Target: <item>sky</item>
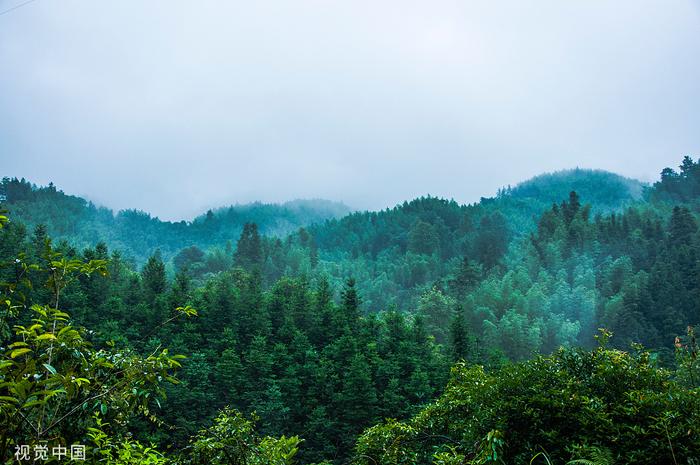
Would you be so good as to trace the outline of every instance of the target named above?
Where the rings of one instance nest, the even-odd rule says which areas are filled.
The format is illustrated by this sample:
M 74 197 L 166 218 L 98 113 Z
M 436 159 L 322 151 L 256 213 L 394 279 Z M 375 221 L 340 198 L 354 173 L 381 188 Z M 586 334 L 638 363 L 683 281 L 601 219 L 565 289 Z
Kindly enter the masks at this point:
M 137 208 L 169 220 L 189 219 L 211 207 L 253 201 L 277 202 L 299 198 L 323 198 L 342 201 L 356 209 L 381 209 L 427 193 L 469 203 L 540 173 L 576 167 L 605 169 L 649 182 L 666 166 L 677 166 L 684 155 L 700 156 L 700 0 L 429 0 L 296 0 L 292 1 L 136 0 L 36 0 L 0 16 L 0 175 L 24 177 L 41 185 L 51 181 L 64 191 L 115 209 Z M 0 13 L 24 1 L 0 0 Z

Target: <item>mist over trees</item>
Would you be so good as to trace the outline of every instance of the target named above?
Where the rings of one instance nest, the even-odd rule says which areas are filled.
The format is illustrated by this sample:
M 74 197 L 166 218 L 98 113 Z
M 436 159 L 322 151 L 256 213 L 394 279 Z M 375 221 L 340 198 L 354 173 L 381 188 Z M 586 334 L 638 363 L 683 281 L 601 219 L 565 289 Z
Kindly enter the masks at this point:
M 196 246 L 205 250 L 215 246 L 224 247 L 228 241 L 235 242 L 246 223 L 254 223 L 264 234 L 283 238 L 300 227 L 345 215 L 351 210 L 341 203 L 324 200 L 295 200 L 279 204 L 255 203 L 231 206 L 208 211 L 190 221 L 169 222 L 158 219 L 145 212 L 137 210 L 123 210 L 116 213 L 79 197 L 65 194 L 52 184 L 46 187 L 39 187 L 24 179 L 4 178 L 0 183 L 0 195 L 5 197 L 5 205 L 15 217 L 31 228 L 38 225 L 45 225 L 49 234 L 56 240 L 65 239 L 75 246 L 84 247 L 103 242 L 141 265 L 158 249 L 167 260 L 171 258 L 183 248 Z

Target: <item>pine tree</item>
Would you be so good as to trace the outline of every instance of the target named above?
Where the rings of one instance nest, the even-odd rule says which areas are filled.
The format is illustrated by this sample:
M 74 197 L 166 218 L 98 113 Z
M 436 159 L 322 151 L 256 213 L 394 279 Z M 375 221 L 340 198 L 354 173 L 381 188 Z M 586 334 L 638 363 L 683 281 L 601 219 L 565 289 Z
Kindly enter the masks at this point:
M 685 207 L 676 206 L 673 210 L 669 227 L 669 245 L 672 247 L 677 248 L 684 245 L 691 245 L 698 228 L 697 224 L 694 219 L 689 209 Z
M 463 257 L 456 275 L 449 283 L 450 287 L 458 297 L 463 297 L 479 283 L 482 278 L 483 272 L 482 266 L 466 257 Z
M 500 212 L 496 211 L 490 215 L 482 216 L 480 225 L 475 242 L 475 250 L 476 256 L 481 264 L 488 270 L 497 264 L 501 259 L 507 250 L 509 234 L 505 218 Z
M 180 306 L 184 306 L 190 302 L 190 292 L 191 282 L 189 276 L 183 272 L 178 272 L 175 277 L 170 294 L 169 303 L 169 308 L 176 308 Z
M 343 386 L 339 397 L 341 414 L 349 429 L 351 436 L 356 434 L 367 424 L 374 419 L 377 400 L 376 392 L 373 384 L 371 370 L 366 358 L 361 354 L 357 354 L 351 361 L 347 369 L 343 382 Z
M 42 258 L 47 247 L 47 240 L 50 244 L 50 240 L 48 236 L 48 230 L 45 224 L 38 224 L 34 229 L 33 233 L 32 242 L 32 247 L 31 251 L 33 260 L 38 262 Z
M 346 329 L 351 330 L 356 328 L 359 321 L 360 313 L 360 299 L 357 291 L 355 287 L 356 283 L 355 278 L 348 278 L 346 281 L 345 286 L 341 294 L 341 305 L 338 310 L 335 324 L 338 325 L 338 329 Z
M 458 308 L 450 326 L 450 335 L 451 355 L 453 361 L 466 360 L 470 357 L 470 343 L 463 311 L 462 308 Z
M 250 271 L 260 270 L 262 266 L 263 262 L 262 246 L 257 224 L 253 223 L 246 223 L 237 244 L 236 252 L 234 254 L 234 263 L 235 265 Z
M 435 287 L 423 293 L 418 302 L 418 314 L 424 318 L 428 332 L 434 336 L 436 341 L 441 344 L 448 342 L 449 325 L 453 317 L 455 303 L 453 298 L 444 294 L 439 288 Z
M 239 355 L 234 348 L 227 348 L 221 354 L 216 364 L 215 376 L 217 391 L 221 396 L 220 403 L 227 405 L 232 405 L 242 409 L 243 406 L 240 400 L 241 391 L 245 384 L 244 375 L 245 377 L 244 369 Z
M 414 253 L 429 255 L 439 251 L 439 238 L 433 226 L 426 222 L 419 220 L 414 223 L 408 235 L 408 250 Z
M 153 303 L 156 297 L 165 292 L 167 286 L 166 281 L 165 266 L 162 260 L 160 251 L 158 249 L 148 260 L 142 271 L 142 280 L 146 298 L 149 303 Z
M 330 343 L 338 328 L 334 327 L 334 316 L 335 310 L 333 302 L 333 294 L 327 278 L 323 275 L 318 281 L 314 295 L 313 304 L 313 309 L 318 323 L 310 329 L 309 334 L 311 340 L 314 345 L 319 348 L 323 348 Z
M 562 202 L 562 211 L 564 215 L 564 218 L 567 224 L 571 223 L 574 218 L 579 211 L 581 206 L 578 194 L 574 191 L 570 191 L 568 202 Z

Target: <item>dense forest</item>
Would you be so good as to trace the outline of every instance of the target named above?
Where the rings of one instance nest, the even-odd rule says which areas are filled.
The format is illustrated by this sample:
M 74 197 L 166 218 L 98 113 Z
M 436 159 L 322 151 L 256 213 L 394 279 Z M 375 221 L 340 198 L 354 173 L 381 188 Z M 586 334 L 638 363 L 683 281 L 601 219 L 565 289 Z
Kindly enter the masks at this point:
M 140 266 L 158 249 L 167 260 L 186 246 L 194 245 L 206 249 L 232 247 L 246 223 L 255 223 L 263 234 L 284 237 L 303 226 L 346 215 L 350 209 L 343 204 L 324 200 L 297 200 L 279 204 L 251 203 L 210 210 L 191 221 L 170 222 L 161 220 L 145 212 L 131 209 L 115 212 L 79 197 L 66 194 L 51 184 L 45 187 L 39 187 L 26 180 L 4 177 L 0 183 L 0 197 L 14 218 L 21 220 L 29 229 L 43 224 L 54 240 L 65 239 L 75 246 L 86 247 L 102 242 L 119 251 Z
M 0 367 L 0 454 L 7 463 L 17 463 L 17 445 L 88 444 L 88 460 L 107 463 L 243 464 L 328 463 L 338 464 L 597 463 L 700 464 L 700 365 L 693 325 L 700 323 L 700 163 L 687 156 L 677 171 L 666 167 L 653 187 L 601 171 L 575 170 L 541 176 L 470 205 L 427 196 L 382 211 L 347 213 L 342 206 L 323 202 L 235 207 L 210 212 L 190 223 L 165 223 L 138 212 L 112 213 L 50 187 L 40 188 L 22 180 L 4 178 L 0 239 L 1 280 Z

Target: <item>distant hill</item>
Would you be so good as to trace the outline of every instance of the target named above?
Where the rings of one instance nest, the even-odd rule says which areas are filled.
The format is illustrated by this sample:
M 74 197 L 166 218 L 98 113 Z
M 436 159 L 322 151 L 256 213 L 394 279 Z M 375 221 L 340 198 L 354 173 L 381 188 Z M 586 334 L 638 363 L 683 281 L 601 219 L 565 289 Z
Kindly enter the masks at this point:
M 534 230 L 543 212 L 568 199 L 571 191 L 577 191 L 582 204 L 590 204 L 594 214 L 621 210 L 641 200 L 644 187 L 641 182 L 603 171 L 575 169 L 537 176 L 512 188 L 501 189 L 496 196 L 468 205 L 461 205 L 457 202 L 428 196 L 405 202 L 393 208 L 375 212 L 356 212 L 341 218 L 314 225 L 310 230 L 318 246 L 324 272 L 331 276 L 338 286 L 348 276 L 354 276 L 369 308 L 385 308 L 389 302 L 401 306 L 413 306 L 415 298 L 459 267 L 464 258 L 489 268 L 506 254 L 512 242 Z
M 374 256 L 386 247 L 399 246 L 406 250 L 411 226 L 417 221 L 425 222 L 436 228 L 443 241 L 447 230 L 462 237 L 479 226 L 482 217 L 498 212 L 503 215 L 508 228 L 516 235 L 528 232 L 534 227 L 536 218 L 554 203 L 560 203 L 568 198 L 571 191 L 576 191 L 583 203 L 591 204 L 593 212 L 603 212 L 619 210 L 642 198 L 644 183 L 602 170 L 573 169 L 536 176 L 513 187 L 501 188 L 495 197 L 482 197 L 480 202 L 469 205 L 461 205 L 454 201 L 429 196 L 405 202 L 391 209 L 375 212 L 359 212 L 313 227 L 321 249 L 342 249 L 347 252 L 362 253 L 371 252 Z M 443 243 L 440 249 L 444 253 L 452 248 Z M 386 246 L 377 244 L 386 241 Z
M 214 211 L 209 211 L 190 222 L 184 221 L 177 222 L 163 221 L 145 212 L 136 210 L 124 210 L 116 213 L 107 208 L 97 206 L 83 198 L 66 194 L 51 184 L 46 187 L 39 187 L 25 180 L 4 178 L 0 184 L 0 193 L 5 199 L 2 205 L 9 210 L 12 218 L 32 228 L 40 224 L 47 226 L 49 235 L 58 240 L 64 239 L 77 247 L 93 246 L 102 240 L 112 249 L 116 249 L 142 263 L 158 248 L 166 260 L 182 249 L 192 245 L 205 249 L 214 246 L 224 246 L 229 240 L 235 245 L 245 222 L 255 222 L 263 235 L 283 237 L 304 226 L 343 216 L 351 210 L 341 203 L 318 199 L 310 200 L 296 200 L 280 204 L 251 203 L 220 208 Z
M 567 197 L 570 191 L 576 191 L 580 197 L 593 205 L 597 209 L 615 209 L 642 198 L 645 186 L 642 182 L 605 171 L 576 168 L 552 173 L 543 174 L 521 183 L 514 187 L 503 190 L 502 194 L 509 195 L 515 198 L 532 199 L 550 203 L 559 202 Z
M 319 269 L 337 285 L 350 275 L 355 277 L 369 307 L 385 307 L 390 301 L 402 306 L 411 302 L 434 283 L 455 270 L 463 258 L 488 265 L 506 254 L 512 241 L 535 230 L 538 219 L 553 204 L 567 200 L 571 191 L 577 191 L 582 204 L 590 204 L 594 214 L 621 210 L 642 198 L 644 186 L 641 182 L 600 170 L 573 169 L 538 176 L 512 187 L 503 188 L 494 196 L 469 205 L 429 196 L 407 201 L 390 209 L 368 212 L 351 212 L 344 204 L 322 200 L 297 200 L 281 204 L 255 203 L 225 207 L 211 210 L 191 221 L 167 222 L 137 210 L 114 211 L 93 204 L 82 198 L 66 194 L 52 186 L 38 187 L 24 180 L 4 179 L 0 185 L 12 218 L 32 228 L 39 224 L 47 225 L 49 234 L 57 240 L 64 239 L 79 248 L 92 246 L 101 241 L 141 264 L 157 249 L 166 261 L 185 248 L 195 245 L 202 250 L 218 247 L 232 250 L 246 222 L 255 222 L 263 236 L 282 238 L 288 237 L 297 244 L 306 241 L 297 234 L 300 227 L 307 227 L 321 261 Z M 298 257 L 293 259 L 292 269 L 298 269 Z

